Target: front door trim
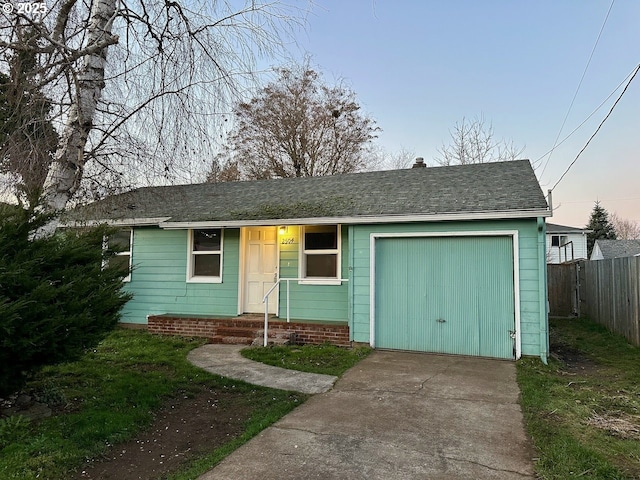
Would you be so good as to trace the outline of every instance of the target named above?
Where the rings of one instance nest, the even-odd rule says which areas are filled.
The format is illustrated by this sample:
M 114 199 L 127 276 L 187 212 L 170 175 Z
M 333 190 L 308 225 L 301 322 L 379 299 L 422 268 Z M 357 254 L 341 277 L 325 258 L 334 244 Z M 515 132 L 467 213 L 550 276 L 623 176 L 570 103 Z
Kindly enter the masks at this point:
M 375 281 L 376 277 L 375 262 L 376 257 L 375 252 L 377 238 L 394 238 L 429 237 L 466 237 L 489 236 L 511 236 L 513 243 L 513 268 L 515 332 L 516 360 L 521 357 L 520 301 L 519 257 L 519 252 L 518 247 L 519 243 L 518 230 L 492 230 L 490 231 L 433 232 L 421 232 L 371 233 L 370 238 L 370 341 L 371 347 L 375 348 L 375 294 Z
M 247 247 L 248 239 L 247 230 L 250 228 L 259 228 L 258 226 L 240 227 L 240 239 L 238 287 L 238 299 L 237 312 L 239 316 L 245 313 L 245 309 L 246 281 L 247 281 L 246 268 L 249 251 Z M 270 295 L 270 313 L 275 313 L 276 316 L 279 316 L 279 287 Z M 280 278 L 280 250 L 278 241 L 276 240 L 276 252 L 277 280 Z M 260 226 L 264 228 L 273 228 L 276 232 L 276 239 L 277 239 L 277 227 L 267 226 Z M 272 310 L 272 305 L 271 300 L 275 297 L 275 311 Z

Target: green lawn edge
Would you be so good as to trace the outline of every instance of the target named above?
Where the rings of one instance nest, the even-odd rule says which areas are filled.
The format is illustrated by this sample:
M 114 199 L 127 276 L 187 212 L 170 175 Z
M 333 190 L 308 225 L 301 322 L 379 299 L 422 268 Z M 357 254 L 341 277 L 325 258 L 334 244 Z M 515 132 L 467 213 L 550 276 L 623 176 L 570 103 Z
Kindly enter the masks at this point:
M 242 434 L 214 451 L 197 457 L 179 471 L 193 471 L 193 477 L 181 472 L 179 478 L 195 478 L 259 432 L 305 401 L 308 395 L 256 386 L 214 375 L 192 365 L 186 358 L 189 351 L 205 343 L 202 339 L 155 336 L 143 331 L 116 329 L 95 349 L 88 351 L 80 360 L 45 368 L 29 383 L 29 387 L 47 396 L 57 396 L 63 401 L 72 404 L 71 412 L 34 422 L 27 422 L 18 417 L 10 417 L 0 422 L 0 479 L 66 479 L 82 468 L 87 459 L 98 457 L 106 452 L 110 446 L 133 438 L 151 423 L 154 412 L 171 396 L 195 391 L 203 385 L 234 389 L 238 392 L 251 393 L 257 405 Z
M 640 451 L 638 440 L 620 438 L 603 429 L 594 427 L 590 420 L 595 415 L 638 415 L 640 411 L 640 351 L 626 342 L 623 337 L 610 333 L 603 327 L 587 319 L 550 319 L 550 325 L 552 350 L 564 351 L 580 358 L 584 367 L 573 368 L 560 357 L 550 357 L 548 365 L 544 365 L 536 358 L 523 358 L 517 362 L 517 379 L 521 393 L 521 404 L 527 430 L 537 451 L 536 472 L 543 479 L 587 478 L 609 480 L 637 478 L 640 473 Z
M 255 347 L 249 347 L 241 350 L 241 355 L 246 358 L 270 365 L 292 370 L 337 376 L 339 377 L 371 353 L 372 349 L 368 346 L 340 347 L 328 344 L 316 345 L 303 345 Z

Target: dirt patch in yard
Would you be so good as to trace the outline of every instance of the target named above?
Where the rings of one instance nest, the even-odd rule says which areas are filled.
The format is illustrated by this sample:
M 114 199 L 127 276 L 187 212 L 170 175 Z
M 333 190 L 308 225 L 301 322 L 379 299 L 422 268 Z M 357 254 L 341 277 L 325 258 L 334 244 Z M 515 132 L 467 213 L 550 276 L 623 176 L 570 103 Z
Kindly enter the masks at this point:
M 88 462 L 76 475 L 76 479 L 124 480 L 157 479 L 177 470 L 187 461 L 199 453 L 211 451 L 229 441 L 241 433 L 245 423 L 252 413 L 253 407 L 237 402 L 238 394 L 204 386 L 200 392 L 180 395 L 167 401 L 163 408 L 156 413 L 153 424 L 131 441 L 111 446 L 103 458 Z
M 597 372 L 598 364 L 582 353 L 581 351 L 562 343 L 551 344 L 551 355 L 560 360 L 564 365 L 563 370 L 569 373 L 581 373 L 588 374 Z

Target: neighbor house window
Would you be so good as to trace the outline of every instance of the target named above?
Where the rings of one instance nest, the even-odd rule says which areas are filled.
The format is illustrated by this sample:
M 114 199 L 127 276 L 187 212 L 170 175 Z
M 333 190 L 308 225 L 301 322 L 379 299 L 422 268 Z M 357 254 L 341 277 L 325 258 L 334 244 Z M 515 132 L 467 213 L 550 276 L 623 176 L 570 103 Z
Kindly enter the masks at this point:
M 339 279 L 340 263 L 340 229 L 338 225 L 318 225 L 316 226 L 306 226 L 302 228 L 302 256 L 301 263 L 302 273 L 301 277 L 312 280 L 333 279 Z
M 115 266 L 122 266 L 128 268 L 129 274 L 122 280 L 127 282 L 131 280 L 131 265 L 133 236 L 133 228 L 124 228 L 112 233 L 107 240 L 108 248 L 117 251 L 116 255 L 109 259 L 109 264 Z
M 559 247 L 567 243 L 568 241 L 568 236 L 552 235 L 551 240 L 551 246 L 554 247 Z
M 189 253 L 188 280 L 198 282 L 221 282 L 222 262 L 222 229 L 196 229 L 190 230 L 189 241 Z

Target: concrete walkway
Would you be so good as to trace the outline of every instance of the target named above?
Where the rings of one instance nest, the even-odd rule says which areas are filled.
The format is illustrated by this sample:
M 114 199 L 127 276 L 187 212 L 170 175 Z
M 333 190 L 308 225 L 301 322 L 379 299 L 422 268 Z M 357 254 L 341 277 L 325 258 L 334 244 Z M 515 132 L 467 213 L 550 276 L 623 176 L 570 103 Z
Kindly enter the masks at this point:
M 513 362 L 450 356 L 374 351 L 371 355 L 350 370 L 327 393 L 316 395 L 233 453 L 212 470 L 201 476 L 199 480 L 239 479 L 290 480 L 304 478 L 337 479 L 534 479 L 531 447 L 524 431 Z
M 243 357 L 239 352 L 247 346 L 229 345 L 220 345 L 208 344 L 191 351 L 188 355 L 188 360 L 195 365 L 208 371 L 222 376 L 245 381 L 252 384 L 310 394 L 322 393 L 331 389 L 338 378 L 334 376 L 301 372 L 280 368 L 249 360 Z

